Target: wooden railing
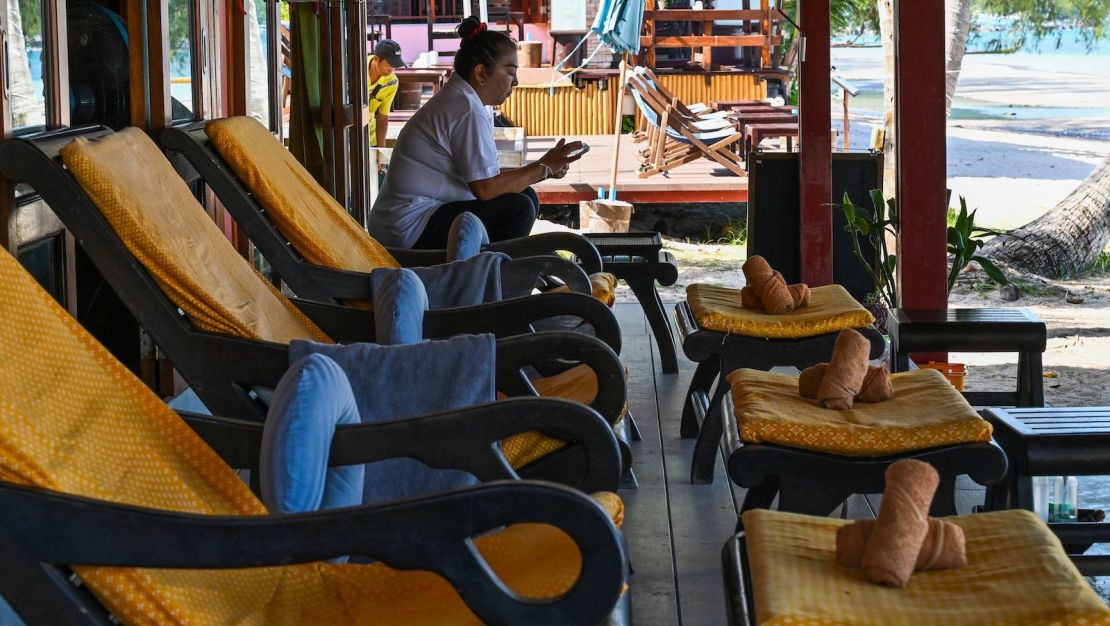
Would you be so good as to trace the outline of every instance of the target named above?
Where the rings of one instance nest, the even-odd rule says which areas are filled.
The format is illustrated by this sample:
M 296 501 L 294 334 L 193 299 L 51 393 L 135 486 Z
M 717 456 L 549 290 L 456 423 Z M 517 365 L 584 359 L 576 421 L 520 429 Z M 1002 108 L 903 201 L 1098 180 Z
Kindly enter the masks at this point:
M 707 71 L 713 69 L 712 53 L 714 47 L 743 47 L 760 48 L 760 67 L 771 68 L 772 49 L 782 44 L 783 39 L 779 25 L 784 18 L 780 10 L 770 8 L 770 0 L 761 0 L 761 8 L 745 10 L 646 9 L 644 16 L 644 28 L 640 46 L 645 50 L 645 61 L 649 67 L 656 68 L 656 48 L 691 48 L 691 61 L 697 49 L 701 49 L 701 62 Z M 656 23 L 667 21 L 688 21 L 702 24 L 701 35 L 657 36 Z M 713 35 L 714 22 L 723 20 L 746 22 L 750 32 L 737 35 Z

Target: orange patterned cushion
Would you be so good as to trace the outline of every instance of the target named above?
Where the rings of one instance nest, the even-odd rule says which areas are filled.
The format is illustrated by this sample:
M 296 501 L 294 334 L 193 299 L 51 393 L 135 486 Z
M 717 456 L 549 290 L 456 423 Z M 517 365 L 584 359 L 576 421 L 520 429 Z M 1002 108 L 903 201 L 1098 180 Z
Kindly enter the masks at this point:
M 874 317 L 865 309 L 840 285 L 831 285 L 812 288 L 810 305 L 782 315 L 772 315 L 765 312 L 745 309 L 741 306 L 740 290 L 706 284 L 692 284 L 687 287 L 687 300 L 700 327 L 704 329 L 761 338 L 801 338 L 836 332 L 848 328 L 857 328 L 869 326 L 874 322 Z
M 327 342 L 329 338 L 238 255 L 200 205 L 156 145 L 141 130 L 130 128 L 95 141 L 78 138 L 60 150 L 63 162 L 131 252 L 175 304 L 180 307 L 198 328 L 218 333 L 282 343 L 301 338 Z
M 964 528 L 968 566 L 956 569 L 915 572 L 906 587 L 897 590 L 868 582 L 861 569 L 842 567 L 835 563 L 835 538 L 838 527 L 851 521 L 756 509 L 743 514 L 752 583 L 756 611 L 755 622 L 763 626 L 841 626 L 849 624 L 863 626 L 958 624 L 962 626 L 1110 625 L 1110 611 L 1069 560 L 1058 539 L 1034 513 L 1018 510 L 943 518 Z
M 210 122 L 206 126 L 206 132 L 215 148 L 243 183 L 257 198 L 276 227 L 302 257 L 311 263 L 333 268 L 366 273 L 378 268 L 396 268 L 401 266 L 388 250 L 370 236 L 316 181 L 302 165 L 256 119 L 249 117 L 234 117 Z
M 797 377 L 749 369 L 738 369 L 728 375 L 742 441 L 756 443 L 767 443 L 848 456 L 881 456 L 959 443 L 991 441 L 992 428 L 936 370 L 919 370 L 893 374 L 894 396 L 892 400 L 870 404 L 857 402 L 850 410 L 834 410 L 821 407 L 815 401 L 799 397 Z

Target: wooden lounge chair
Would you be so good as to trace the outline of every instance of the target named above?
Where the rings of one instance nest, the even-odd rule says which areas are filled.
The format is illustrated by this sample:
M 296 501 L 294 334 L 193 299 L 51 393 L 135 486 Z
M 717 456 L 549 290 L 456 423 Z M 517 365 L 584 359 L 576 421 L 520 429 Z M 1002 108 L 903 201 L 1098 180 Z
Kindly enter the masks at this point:
M 701 131 L 692 125 L 690 121 L 674 113 L 676 102 L 664 103 L 657 100 L 655 94 L 636 75 L 629 78 L 632 97 L 649 124 L 649 159 L 641 166 L 640 177 L 647 177 L 670 170 L 704 156 L 713 160 L 738 176 L 744 176 L 743 161 L 733 150 L 740 140 L 742 135 L 734 127 L 708 132 Z
M 761 510 L 744 513 L 745 532 L 728 540 L 722 554 L 729 623 L 735 626 L 795 624 L 855 624 L 861 626 L 885 626 L 891 624 L 958 624 L 966 626 L 1005 624 L 1110 624 L 1110 611 L 1069 561 L 1058 540 L 1041 520 L 1028 511 L 1008 511 L 945 518 L 964 529 L 968 566 L 954 569 L 915 572 L 904 588 L 894 589 L 867 582 L 861 569 L 838 566 L 835 561 L 836 529 L 850 521 Z
M 726 377 L 732 393 L 722 400 L 727 474 L 735 484 L 748 489 L 740 511 L 769 507 L 777 497 L 779 510 L 827 516 L 853 494 L 883 493 L 887 467 L 902 459 L 916 459 L 933 465 L 940 477 L 930 512 L 934 515 L 956 515 L 955 488 L 957 477 L 963 475 L 986 487 L 1002 480 L 1008 466 L 1005 453 L 991 438 L 992 428 L 941 374 L 931 369 L 893 375 L 894 398 L 880 403 L 858 403 L 850 409 L 841 411 L 819 407 L 814 401 L 798 396 L 798 377 L 749 369 L 738 369 Z
M 336 203 L 261 125 L 250 117 L 199 122 L 165 130 L 160 138 L 165 147 L 184 156 L 211 188 L 284 282 L 299 296 L 323 302 L 369 297 L 369 286 L 364 274 L 376 267 L 437 265 L 446 261 L 445 251 L 386 248 L 377 243 Z M 553 276 L 568 285 L 574 292 L 590 294 L 602 281 L 589 281 L 582 271 L 601 272 L 601 256 L 588 240 L 574 233 L 547 233 L 485 245 L 484 250 L 508 253 L 521 268 L 513 284 L 505 286 L 506 297 L 527 295 L 535 285 L 535 276 Z M 231 163 L 223 157 L 207 136 L 211 125 L 222 125 L 225 141 L 237 147 L 246 146 Z M 561 251 L 572 253 L 580 260 L 581 268 L 555 254 Z M 287 180 L 288 186 L 272 184 L 277 177 Z
M 272 515 L 233 471 L 244 458 L 248 467 L 257 464 L 261 425 L 209 417 L 192 425 L 218 442 L 215 450 L 91 337 L 5 252 L 0 252 L 0 275 L 6 294 L 0 305 L 0 362 L 4 363 L 0 409 L 0 594 L 27 624 L 264 623 L 268 624 L 373 623 L 567 623 L 578 620 L 627 622 L 626 562 L 619 532 L 620 502 L 613 495 L 592 499 L 562 486 L 506 480 L 432 496 L 377 505 L 300 514 Z M 493 442 L 522 428 L 550 428 L 586 434 L 598 465 L 615 476 L 614 444 L 604 423 L 582 407 L 534 399 L 386 424 L 339 427 L 327 461 L 336 467 L 407 455 L 469 471 L 488 481 L 512 477 Z M 370 565 L 322 562 L 346 554 L 378 560 Z M 538 404 L 561 405 L 562 417 L 552 420 Z M 522 422 L 507 413 L 533 405 Z
M 9 140 L 0 145 L 0 170 L 9 178 L 31 184 L 83 245 L 101 273 L 209 409 L 215 413 L 262 422 L 267 408 L 254 389 L 272 387 L 288 366 L 287 343 L 298 338 L 327 342 L 373 341 L 374 325 L 371 312 L 287 299 L 246 265 L 207 217 L 153 143 L 135 129 L 113 135 L 106 129 L 60 131 L 31 140 Z M 611 349 L 590 336 L 566 332 L 544 339 L 538 334 L 511 340 L 533 345 L 498 357 L 498 390 L 509 395 L 554 395 L 587 403 L 624 431 L 625 383 L 623 367 Z M 425 337 L 445 337 L 464 332 L 491 332 L 505 338 L 528 332 L 530 322 L 554 315 L 573 315 L 581 300 L 601 305 L 581 294 L 548 294 L 456 310 L 429 311 L 425 318 Z M 578 451 L 542 436 L 513 446 L 520 467 L 536 465 L 536 474 L 547 477 L 572 476 L 582 468 Z M 81 165 L 62 168 L 58 153 L 78 136 L 98 138 L 107 143 L 74 152 Z M 524 368 L 553 358 L 581 364 L 555 375 L 541 378 L 524 376 Z M 75 166 L 89 183 L 95 181 L 95 199 L 74 179 Z M 599 327 L 598 335 L 614 334 L 619 346 L 619 329 Z M 626 468 L 632 462 L 627 444 L 622 444 L 623 461 Z M 97 161 L 110 150 L 115 161 Z M 130 169 L 127 158 L 143 164 Z

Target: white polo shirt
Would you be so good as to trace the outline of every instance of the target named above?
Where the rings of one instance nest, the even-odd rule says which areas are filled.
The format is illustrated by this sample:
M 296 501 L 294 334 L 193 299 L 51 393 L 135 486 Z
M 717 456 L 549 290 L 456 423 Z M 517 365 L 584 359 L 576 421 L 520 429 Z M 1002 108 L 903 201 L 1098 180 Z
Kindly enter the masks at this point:
M 446 202 L 476 200 L 468 186 L 469 182 L 491 178 L 501 173 L 492 132 L 493 119 L 473 88 L 457 74 L 402 127 L 393 151 L 384 183 L 369 216 L 369 233 L 385 246 L 411 248 L 419 238 L 434 211 Z

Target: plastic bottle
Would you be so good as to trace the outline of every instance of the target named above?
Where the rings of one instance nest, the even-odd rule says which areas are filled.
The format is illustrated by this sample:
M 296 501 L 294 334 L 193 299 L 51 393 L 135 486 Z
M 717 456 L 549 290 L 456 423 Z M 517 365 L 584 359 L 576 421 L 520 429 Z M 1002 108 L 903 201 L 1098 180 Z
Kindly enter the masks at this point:
M 1060 478 L 1058 484 L 1062 485 L 1062 496 L 1057 507 L 1057 522 L 1068 523 L 1077 521 L 1078 501 L 1078 484 L 1077 477 L 1073 476 L 1065 476 Z
M 1058 476 L 1052 478 L 1046 477 L 1046 481 L 1049 483 L 1048 490 L 1048 522 L 1053 523 L 1057 521 L 1059 510 L 1059 503 L 1062 502 L 1064 489 L 1063 477 Z
M 611 201 L 616 201 L 617 199 L 617 191 L 615 187 L 611 187 L 609 190 L 609 195 L 608 199 Z
M 1051 477 L 1037 476 L 1031 477 L 1033 496 L 1033 510 L 1041 519 L 1047 522 L 1050 521 L 1049 513 L 1050 490 L 1053 485 L 1054 481 Z
M 600 200 L 604 200 L 605 198 L 605 188 L 603 187 L 599 187 L 598 190 L 598 194 L 597 199 Z

